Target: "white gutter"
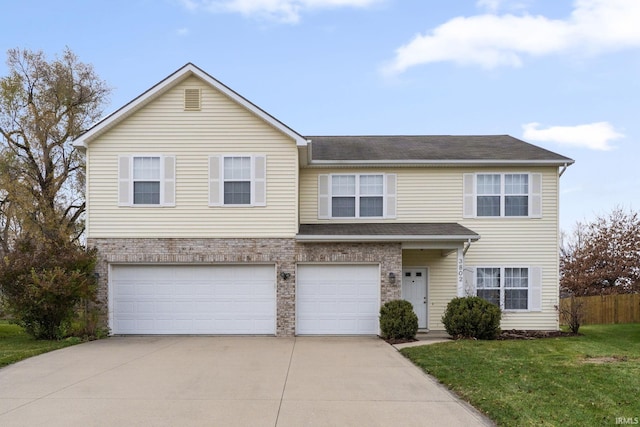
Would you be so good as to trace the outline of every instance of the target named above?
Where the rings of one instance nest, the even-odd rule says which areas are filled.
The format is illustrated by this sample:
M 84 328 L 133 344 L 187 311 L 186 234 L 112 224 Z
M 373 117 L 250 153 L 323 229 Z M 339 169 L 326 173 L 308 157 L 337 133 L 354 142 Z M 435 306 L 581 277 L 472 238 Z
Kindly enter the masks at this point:
M 295 240 L 303 242 L 334 242 L 355 241 L 378 242 L 418 241 L 458 241 L 465 240 L 468 242 L 480 240 L 480 236 L 474 235 L 433 235 L 429 236 L 423 235 L 296 235 Z

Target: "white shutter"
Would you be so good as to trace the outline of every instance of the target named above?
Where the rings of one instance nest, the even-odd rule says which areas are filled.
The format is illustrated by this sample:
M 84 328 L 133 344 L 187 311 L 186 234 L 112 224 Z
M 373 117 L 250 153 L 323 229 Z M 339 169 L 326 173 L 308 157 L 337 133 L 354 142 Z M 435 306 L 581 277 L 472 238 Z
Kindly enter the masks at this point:
M 476 268 L 472 266 L 465 265 L 463 271 L 463 284 L 464 296 L 477 296 L 476 287 Z
M 384 213 L 384 218 L 396 218 L 397 214 L 397 174 L 385 174 L 386 186 L 386 193 L 385 197 L 386 205 L 386 209 Z
M 175 175 L 175 163 L 176 161 L 175 156 L 165 156 L 162 158 L 164 170 L 163 183 L 163 197 L 161 202 L 163 206 L 175 206 L 175 186 L 176 182 Z
M 318 175 L 318 219 L 330 219 L 330 199 L 329 195 L 330 175 Z
M 266 206 L 266 155 L 256 155 L 253 159 L 254 163 L 253 168 L 254 174 L 253 187 L 253 206 Z
M 529 300 L 528 309 L 530 311 L 541 311 L 542 297 L 542 267 L 529 267 L 529 277 L 528 300 Z
M 471 173 L 464 173 L 463 176 L 463 218 L 474 218 L 476 215 L 475 200 L 476 202 L 475 191 L 475 174 Z
M 132 206 L 132 188 L 131 165 L 131 156 L 119 156 L 118 163 L 119 168 L 118 173 L 119 182 L 118 189 L 118 206 Z
M 221 177 L 222 169 L 220 164 L 221 162 L 221 156 L 209 156 L 209 206 L 222 206 L 221 183 L 222 182 Z
M 532 173 L 530 176 L 531 181 L 530 190 L 529 216 L 535 218 L 542 218 L 542 175 L 539 173 Z

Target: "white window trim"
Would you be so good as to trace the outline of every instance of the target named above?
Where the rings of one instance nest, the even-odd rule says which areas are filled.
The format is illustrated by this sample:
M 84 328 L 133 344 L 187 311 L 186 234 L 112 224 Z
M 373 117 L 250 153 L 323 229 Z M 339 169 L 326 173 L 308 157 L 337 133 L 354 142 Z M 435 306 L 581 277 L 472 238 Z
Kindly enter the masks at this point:
M 267 164 L 267 156 L 264 154 L 254 154 L 241 153 L 237 154 L 221 154 L 209 156 L 209 168 L 212 157 L 219 158 L 218 175 L 217 179 L 210 176 L 210 181 L 217 181 L 219 199 L 216 203 L 211 201 L 211 195 L 209 198 L 209 207 L 237 208 L 266 207 L 266 186 Z M 232 158 L 235 157 L 242 157 L 250 159 L 250 204 L 224 204 L 224 186 L 225 182 L 224 173 L 224 163 L 226 158 Z M 256 200 L 256 183 L 261 182 L 264 186 L 264 202 L 258 203 Z M 264 163 L 264 177 L 256 177 L 256 158 L 262 158 Z M 211 171 L 208 172 L 211 176 Z
M 483 265 L 474 267 L 474 280 L 475 294 L 477 297 L 479 289 L 499 289 L 500 295 L 500 309 L 504 312 L 528 312 L 535 311 L 531 309 L 532 303 L 531 299 L 532 283 L 532 267 L 527 265 L 505 265 L 501 266 L 495 265 Z M 527 288 L 506 288 L 505 283 L 505 270 L 510 268 L 518 268 L 522 269 L 526 267 L 528 276 L 527 284 Z M 507 289 L 520 290 L 527 289 L 527 309 L 505 309 L 505 294 Z M 478 269 L 500 269 L 500 288 L 479 288 L 478 285 L 477 273 Z
M 498 172 L 487 171 L 467 174 L 463 175 L 463 187 L 465 187 L 463 193 L 463 217 L 467 218 L 488 219 L 519 219 L 542 218 L 541 194 L 542 180 L 542 175 L 539 173 L 534 173 L 526 171 L 520 171 Z M 505 175 L 528 175 L 528 214 L 524 216 L 505 216 L 506 199 L 505 188 Z M 478 215 L 477 200 L 479 196 L 477 191 L 479 175 L 500 175 L 500 216 L 482 216 Z M 471 188 L 468 188 L 466 176 L 472 177 L 472 183 Z M 534 191 L 536 186 L 539 186 L 539 192 Z M 518 196 L 509 194 L 508 196 Z
M 127 183 L 128 189 L 128 203 L 119 203 L 119 207 L 148 208 L 175 207 L 175 173 L 176 164 L 174 155 L 170 155 L 153 153 L 147 153 L 143 154 L 132 154 L 124 156 L 118 158 L 127 157 L 128 159 Z M 134 179 L 134 159 L 144 157 L 159 158 L 160 162 L 159 179 L 159 204 L 134 204 L 134 184 L 137 180 Z M 173 197 L 174 201 L 170 203 L 166 201 L 167 182 L 166 171 L 166 158 L 173 158 L 173 178 L 171 178 L 173 189 Z M 121 163 L 119 159 L 119 168 Z M 119 170 L 119 176 L 122 174 Z
M 382 173 L 334 173 L 329 175 L 329 189 L 328 187 L 329 195 L 329 215 L 330 219 L 338 219 L 343 220 L 352 219 L 381 219 L 385 218 L 387 198 L 387 183 L 386 174 Z M 338 195 L 334 197 L 355 197 L 355 216 L 351 217 L 338 217 L 332 215 L 333 209 L 333 198 L 334 196 L 332 192 L 333 188 L 333 176 L 356 176 L 355 189 L 355 193 L 353 196 L 349 195 Z M 381 197 L 383 205 L 381 216 L 360 216 L 360 201 L 361 197 L 373 197 L 370 195 L 360 195 L 360 176 L 381 176 L 383 188 L 381 196 L 372 196 L 375 197 Z

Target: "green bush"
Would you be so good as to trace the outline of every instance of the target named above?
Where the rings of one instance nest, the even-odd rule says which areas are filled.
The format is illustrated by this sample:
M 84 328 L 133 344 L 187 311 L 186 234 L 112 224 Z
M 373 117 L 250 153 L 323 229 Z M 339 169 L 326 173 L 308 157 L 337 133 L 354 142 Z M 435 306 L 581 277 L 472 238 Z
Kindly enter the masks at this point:
M 384 304 L 380 310 L 380 327 L 383 339 L 414 339 L 418 330 L 418 320 L 411 303 L 405 300 L 393 300 Z
M 69 335 L 72 322 L 76 319 L 83 303 L 95 303 L 96 285 L 94 270 L 96 259 L 96 251 L 84 249 L 78 246 L 66 243 L 43 242 L 32 239 L 24 239 L 16 243 L 15 247 L 0 263 L 0 290 L 6 311 L 16 323 L 23 327 L 29 334 L 39 339 L 59 339 Z
M 479 297 L 464 297 L 460 298 L 455 298 L 450 301 L 442 318 L 442 321 L 448 334 L 456 338 L 496 339 L 500 333 L 501 311 L 499 307 Z

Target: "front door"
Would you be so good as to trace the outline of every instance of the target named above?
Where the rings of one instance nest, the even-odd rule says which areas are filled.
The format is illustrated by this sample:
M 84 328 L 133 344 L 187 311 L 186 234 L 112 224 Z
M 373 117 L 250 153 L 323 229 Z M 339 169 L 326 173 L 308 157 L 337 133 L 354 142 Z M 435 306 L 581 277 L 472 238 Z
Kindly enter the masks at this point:
M 414 311 L 418 318 L 418 327 L 422 329 L 427 329 L 427 269 L 403 269 L 402 286 L 402 298 L 412 303 Z

